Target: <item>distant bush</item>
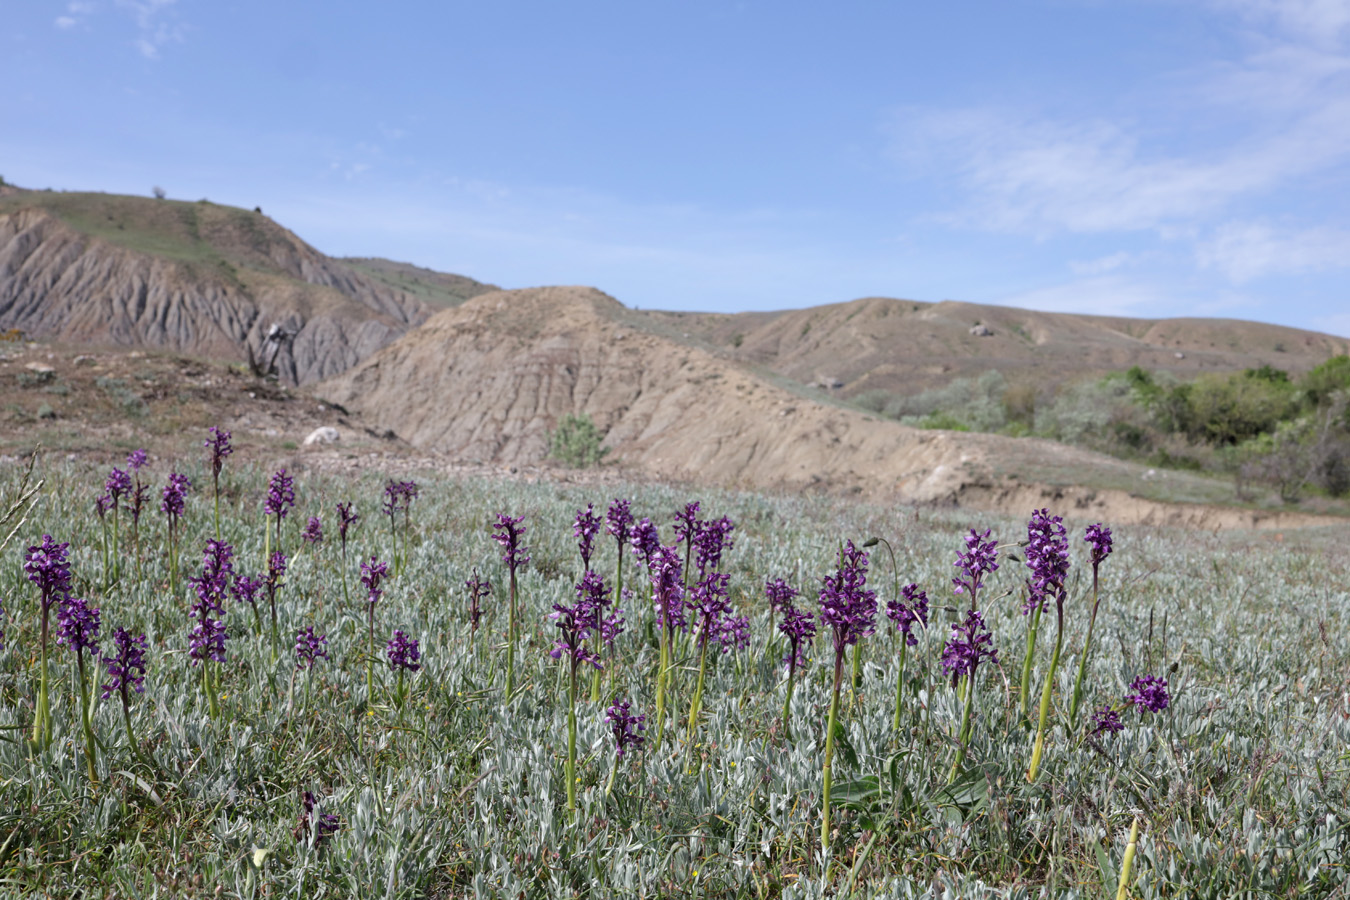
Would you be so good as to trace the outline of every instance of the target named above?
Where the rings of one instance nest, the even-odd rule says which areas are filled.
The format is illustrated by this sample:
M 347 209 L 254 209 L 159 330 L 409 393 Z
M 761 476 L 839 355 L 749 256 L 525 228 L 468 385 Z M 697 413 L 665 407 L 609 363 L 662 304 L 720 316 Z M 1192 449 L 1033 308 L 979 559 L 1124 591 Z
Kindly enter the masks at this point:
M 583 413 L 579 415 L 568 414 L 563 416 L 549 438 L 549 455 L 563 464 L 577 468 L 586 468 L 597 464 L 609 451 L 601 446 L 603 436 L 587 414 Z
M 996 431 L 1004 427 L 1009 420 L 1004 401 L 1008 388 L 1005 377 L 996 370 L 990 370 L 975 378 L 958 378 L 945 386 L 925 391 L 912 397 L 898 397 L 886 406 L 884 413 L 906 423 L 923 427 L 953 428 L 959 430 Z M 929 424 L 938 420 L 945 424 Z

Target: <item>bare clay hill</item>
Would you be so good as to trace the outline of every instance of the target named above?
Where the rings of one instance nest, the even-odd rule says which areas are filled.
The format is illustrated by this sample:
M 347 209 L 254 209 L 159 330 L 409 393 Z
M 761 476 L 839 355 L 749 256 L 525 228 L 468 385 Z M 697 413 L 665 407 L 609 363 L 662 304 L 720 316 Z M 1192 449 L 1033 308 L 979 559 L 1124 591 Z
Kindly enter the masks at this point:
M 842 406 L 820 402 L 714 353 L 673 340 L 648 328 L 649 321 L 598 290 L 582 287 L 548 287 L 483 294 L 437 314 L 417 329 L 341 375 L 316 387 L 319 396 L 361 415 L 377 429 L 389 429 L 419 449 L 478 463 L 533 464 L 547 456 L 549 432 L 565 414 L 588 414 L 603 434 L 613 461 L 647 477 L 750 489 L 826 491 L 885 499 L 1024 511 L 1047 502 L 1072 506 L 1084 515 L 1109 511 L 1117 521 L 1207 525 L 1289 525 L 1297 515 L 1168 505 L 1099 485 L 1130 482 L 1141 470 L 1128 463 L 1047 441 L 914 429 Z M 1035 474 L 1059 473 L 1059 484 L 1036 480 Z
M 75 344 L 167 350 L 232 361 L 272 358 L 266 335 L 276 325 L 294 334 L 294 343 L 280 350 L 275 362 L 282 380 L 303 384 L 337 374 L 427 319 L 433 308 L 413 294 L 346 263 L 325 256 L 259 212 L 212 204 L 97 194 L 10 190 L 0 197 L 0 329 L 16 328 L 33 337 Z
M 643 316 L 670 332 L 701 340 L 729 358 L 758 365 L 802 383 L 821 385 L 848 399 L 870 391 L 907 395 L 996 369 L 1010 381 L 1048 390 L 1074 380 L 1138 366 L 1154 371 L 1169 371 L 1186 380 L 1204 372 L 1229 372 L 1268 365 L 1294 373 L 1305 372 L 1333 355 L 1350 353 L 1350 340 L 1315 332 L 1240 320 L 1203 318 L 1143 319 L 1042 312 L 953 301 L 934 303 L 874 297 L 798 310 L 733 314 L 642 312 Z

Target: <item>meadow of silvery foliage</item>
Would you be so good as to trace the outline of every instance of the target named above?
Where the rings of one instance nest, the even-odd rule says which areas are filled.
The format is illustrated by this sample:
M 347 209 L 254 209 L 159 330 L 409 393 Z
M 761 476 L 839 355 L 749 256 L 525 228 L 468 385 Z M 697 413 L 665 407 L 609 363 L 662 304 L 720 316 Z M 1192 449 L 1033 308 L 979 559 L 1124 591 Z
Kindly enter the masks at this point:
M 1137 675 L 1167 677 L 1173 703 L 1159 715 L 1126 710 L 1124 733 L 1084 740 L 1061 725 L 1083 640 L 1090 583 L 1081 526 L 1071 529 L 1074 565 L 1051 739 L 1037 783 L 1025 782 L 1033 734 L 1014 707 L 1025 641 L 1018 542 L 1026 521 L 979 514 L 650 486 L 598 488 L 420 477 L 408 560 L 376 608 L 379 645 L 398 627 L 420 640 L 423 665 L 401 710 L 393 702 L 393 676 L 377 665 L 374 697 L 365 695 L 365 609 L 357 561 L 392 555 L 388 520 L 378 513 L 384 479 L 299 478 L 284 544 L 293 564 L 278 602 L 284 643 L 278 660 L 246 609 L 228 609 L 228 660 L 221 668 L 222 715 L 209 717 L 198 671 L 187 663 L 189 586 L 169 593 L 163 520 L 156 507 L 142 518 L 143 577 L 136 579 L 125 534 L 121 582 L 104 590 L 100 522 L 90 511 L 103 473 L 43 461 L 44 488 L 0 565 L 5 637 L 0 669 L 0 892 L 41 896 L 555 897 L 1114 896 L 1131 823 L 1142 824 L 1127 891 L 1133 897 L 1331 896 L 1345 890 L 1350 844 L 1350 648 L 1344 531 L 1287 535 L 1288 541 L 1115 526 L 1115 551 L 1103 568 L 1103 601 L 1087 683 L 1086 712 L 1120 698 Z M 752 618 L 752 646 L 712 659 L 694 745 L 683 739 L 696 661 L 685 655 L 661 752 L 629 752 L 605 796 L 615 751 L 603 708 L 618 693 L 652 721 L 655 650 L 643 631 L 651 616 L 639 570 L 626 555 L 627 621 L 601 703 L 578 701 L 578 813 L 566 810 L 563 776 L 567 704 L 548 610 L 570 600 L 581 570 L 570 524 L 580 506 L 603 507 L 622 495 L 672 543 L 672 513 L 690 498 L 737 523 L 727 562 L 735 607 Z M 899 735 L 892 728 L 898 642 L 885 618 L 864 645 L 862 685 L 842 700 L 845 738 L 835 755 L 835 826 L 828 849 L 819 846 L 821 771 L 832 654 L 823 630 L 793 700 L 791 741 L 779 729 L 784 686 L 781 638 L 771 636 L 763 582 L 786 577 L 809 607 L 844 538 L 889 540 L 901 583 L 918 582 L 937 608 L 906 668 L 916 681 Z M 104 642 L 119 625 L 149 635 L 148 677 L 130 712 L 146 760 L 131 752 L 115 695 L 97 708 L 98 784 L 85 774 L 69 653 L 52 651 L 54 741 L 40 752 L 25 740 L 35 693 L 38 600 L 22 569 L 24 549 L 46 533 L 70 543 L 77 590 L 101 606 Z M 964 771 L 949 785 L 959 704 L 936 659 L 964 600 L 951 594 L 952 562 L 969 527 L 990 527 L 1006 547 L 983 601 L 1001 661 L 979 669 L 977 718 Z M 241 573 L 264 570 L 262 501 L 269 472 L 226 464 L 224 530 Z M 520 574 L 522 613 L 514 697 L 503 697 L 506 575 L 488 529 L 499 512 L 524 516 L 532 561 Z M 180 558 L 183 574 L 195 574 L 212 527 L 209 471 L 183 463 L 193 482 Z M 307 624 L 328 636 L 331 659 L 292 681 L 291 639 Z M 347 563 L 350 600 L 344 604 L 333 505 L 355 499 L 360 516 Z M 493 580 L 483 631 L 471 642 L 464 583 L 475 570 Z M 340 822 L 330 837 L 298 826 L 304 790 Z M 884 606 L 895 594 L 890 555 L 873 546 L 869 581 Z M 308 515 L 322 516 L 326 542 L 302 549 L 298 533 Z M 1043 623 L 1033 684 L 1038 697 L 1054 626 Z M 594 569 L 612 580 L 615 544 L 602 534 Z M 0 499 L 12 495 L 20 472 L 0 469 Z M 171 463 L 159 460 L 144 471 L 159 490 Z

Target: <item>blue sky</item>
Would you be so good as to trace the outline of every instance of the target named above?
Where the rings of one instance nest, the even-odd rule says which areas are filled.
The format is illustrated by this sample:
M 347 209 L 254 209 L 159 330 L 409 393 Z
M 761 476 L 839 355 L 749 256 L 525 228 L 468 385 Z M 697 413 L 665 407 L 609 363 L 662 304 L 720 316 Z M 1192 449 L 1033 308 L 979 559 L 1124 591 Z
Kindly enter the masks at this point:
M 1350 334 L 1350 0 L 997 0 L 939 3 L 676 0 L 383 4 L 177 0 L 21 0 L 8 6 L 0 42 L 0 175 L 22 186 L 148 194 L 158 184 L 173 196 L 262 208 L 330 255 L 380 255 L 512 286 L 591 283 L 638 307 L 732 311 L 797 307 L 878 295 L 1149 317 L 1187 315 L 1245 318 Z

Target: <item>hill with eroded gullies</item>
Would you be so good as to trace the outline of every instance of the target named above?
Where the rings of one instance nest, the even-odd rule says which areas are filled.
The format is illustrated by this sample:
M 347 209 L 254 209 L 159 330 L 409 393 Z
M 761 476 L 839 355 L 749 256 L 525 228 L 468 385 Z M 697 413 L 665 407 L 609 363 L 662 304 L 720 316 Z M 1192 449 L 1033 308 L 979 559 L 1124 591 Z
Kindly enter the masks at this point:
M 1308 370 L 1332 356 L 1350 352 L 1350 340 L 1316 332 L 1247 321 L 1203 318 L 1141 319 L 1043 312 L 954 301 L 931 303 L 874 297 L 798 310 L 732 314 L 646 312 L 642 314 L 672 333 L 699 340 L 729 358 L 765 368 L 805 384 L 815 384 L 849 400 L 870 393 L 878 409 L 889 396 L 906 396 L 996 369 L 1012 384 L 1025 384 L 1044 391 L 1084 378 L 1137 366 L 1189 378 L 1205 372 L 1231 372 L 1268 365 L 1297 374 Z
M 264 365 L 274 357 L 279 377 L 292 383 L 310 383 L 338 373 L 424 321 L 433 309 L 421 299 L 349 264 L 325 256 L 259 212 L 213 204 L 83 193 L 12 191 L 0 198 L 0 329 L 19 329 L 31 337 L 68 343 L 166 350 L 238 361 L 252 358 Z M 266 340 L 275 325 L 294 335 L 288 346 Z
M 858 494 L 873 498 L 1020 510 L 1051 501 L 1072 506 L 1084 515 L 1110 510 L 1121 521 L 1223 524 L 1287 523 L 1292 517 L 1247 511 L 1228 511 L 1231 523 L 1206 507 L 1178 508 L 1128 495 L 1144 468 L 1051 441 L 915 429 L 836 404 L 817 402 L 804 390 L 775 381 L 707 351 L 675 341 L 647 327 L 650 321 L 592 287 L 553 287 L 486 293 L 435 315 L 422 326 L 315 390 L 321 397 L 361 415 L 377 429 L 389 429 L 419 449 L 470 462 L 530 465 L 547 457 L 549 433 L 565 415 L 587 414 L 599 429 L 612 460 L 647 477 L 742 488 Z M 1072 484 L 1091 484 L 1100 489 L 1078 491 Z
M 278 375 L 350 410 L 364 432 L 395 435 L 442 460 L 496 467 L 544 462 L 551 433 L 568 414 L 590 416 L 617 465 L 634 476 L 759 489 L 808 490 L 1019 511 L 1047 503 L 1128 520 L 1217 525 L 1286 522 L 1244 496 L 1242 511 L 1160 502 L 1233 503 L 1235 483 L 1179 471 L 1160 471 L 1047 440 L 912 428 L 866 410 L 890 410 L 889 401 L 997 368 L 1010 385 L 1052 391 L 1056 385 L 1133 365 L 1188 376 L 1269 366 L 1297 374 L 1350 349 L 1347 339 L 1257 323 L 1202 319 L 1143 320 L 1047 313 L 952 302 L 931 304 L 876 297 L 794 311 L 734 314 L 650 312 L 630 309 L 592 287 L 551 287 L 504 291 L 468 278 L 375 258 L 330 259 L 260 213 L 208 203 L 0 188 L 0 329 L 71 346 L 158 350 L 232 362 L 269 358 L 268 333 L 279 327 L 295 334 L 277 360 Z M 13 413 L 45 422 L 81 422 L 78 391 Z M 15 383 L 43 392 L 58 389 L 25 369 Z

